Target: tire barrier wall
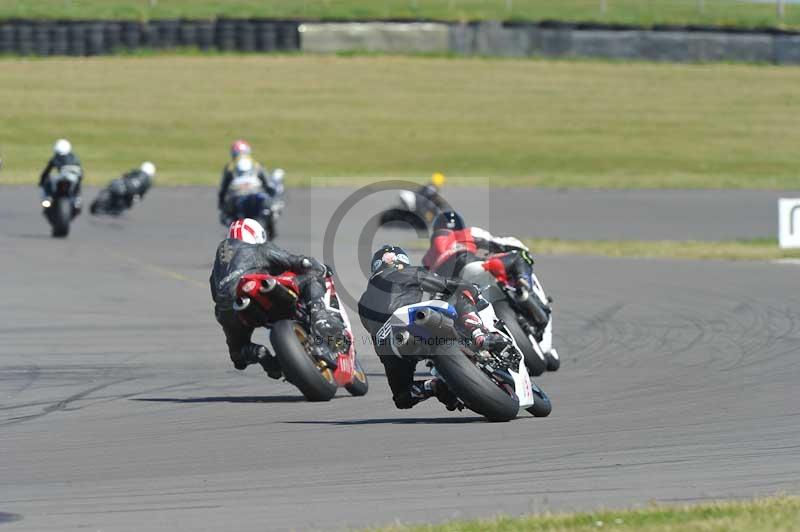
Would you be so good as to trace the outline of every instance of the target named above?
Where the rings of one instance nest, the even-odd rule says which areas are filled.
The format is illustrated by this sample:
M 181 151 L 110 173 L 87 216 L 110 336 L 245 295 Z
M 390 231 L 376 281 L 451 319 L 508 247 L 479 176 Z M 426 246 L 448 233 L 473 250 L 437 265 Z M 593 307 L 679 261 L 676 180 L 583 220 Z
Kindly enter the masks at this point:
M 451 49 L 454 53 L 465 55 L 510 56 L 586 57 L 682 62 L 706 62 L 719 61 L 800 64 L 800 35 L 784 32 L 714 31 L 698 31 L 668 28 L 651 30 L 630 28 L 611 29 L 607 28 L 553 27 L 538 25 L 509 25 L 488 22 L 476 24 L 456 25 L 450 27 Z
M 172 49 L 180 47 L 196 47 L 203 50 L 254 52 L 299 51 L 298 22 L 261 19 L 234 20 L 230 19 L 211 20 L 155 20 L 148 22 L 120 21 L 67 21 L 11 20 L 0 21 L 0 54 L 51 56 L 71 55 L 76 56 L 106 55 L 122 51 L 132 51 L 144 49 Z
M 719 61 L 800 64 L 800 35 L 782 31 L 766 32 L 683 28 L 641 29 L 628 27 L 584 26 L 561 24 L 505 24 L 497 22 L 486 22 L 463 24 L 429 23 L 304 23 L 300 25 L 301 50 L 311 52 L 337 52 L 360 51 L 398 53 L 440 52 L 468 55 L 518 57 L 534 56 L 549 57 L 588 57 L 631 60 L 647 60 L 677 62 L 706 62 Z M 442 39 L 447 34 L 447 43 Z
M 148 22 L 120 21 L 70 21 L 10 20 L 0 21 L 0 54 L 27 55 L 102 55 L 144 49 L 170 49 L 180 47 L 196 47 L 202 50 L 253 52 L 302 51 L 316 53 L 358 51 L 397 53 L 450 53 L 461 55 L 504 56 L 581 57 L 688 62 L 722 61 L 785 64 L 800 64 L 800 34 L 781 31 L 743 31 L 730 29 L 669 27 L 646 29 L 632 27 L 549 23 L 518 23 L 480 22 L 463 24 L 426 22 L 305 22 L 262 19 L 221 19 L 212 20 L 155 20 Z

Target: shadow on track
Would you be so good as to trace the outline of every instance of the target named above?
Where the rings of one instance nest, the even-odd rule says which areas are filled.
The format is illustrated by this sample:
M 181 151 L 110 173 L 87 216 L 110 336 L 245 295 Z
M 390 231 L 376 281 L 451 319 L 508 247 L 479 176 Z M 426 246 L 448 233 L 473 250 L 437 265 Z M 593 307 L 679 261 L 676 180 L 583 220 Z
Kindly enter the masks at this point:
M 201 397 L 179 398 L 137 398 L 131 399 L 132 401 L 149 402 L 183 403 L 187 404 L 204 403 L 284 403 L 307 402 L 305 398 L 301 396 L 219 396 L 215 397 Z
M 332 421 L 287 421 L 281 422 L 287 424 L 333 425 L 340 426 L 374 425 L 387 424 L 459 424 L 479 423 L 487 423 L 486 418 L 475 416 L 465 418 L 460 417 L 424 418 L 385 418 L 354 420 Z

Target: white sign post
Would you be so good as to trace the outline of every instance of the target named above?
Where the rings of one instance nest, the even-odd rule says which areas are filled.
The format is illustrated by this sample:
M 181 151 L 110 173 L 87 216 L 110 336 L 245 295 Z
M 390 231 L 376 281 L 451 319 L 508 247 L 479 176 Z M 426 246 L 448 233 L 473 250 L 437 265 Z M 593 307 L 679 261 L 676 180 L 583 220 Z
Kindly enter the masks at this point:
M 800 248 L 800 198 L 794 199 L 789 199 L 783 198 L 779 200 L 779 244 L 781 249 L 796 248 Z

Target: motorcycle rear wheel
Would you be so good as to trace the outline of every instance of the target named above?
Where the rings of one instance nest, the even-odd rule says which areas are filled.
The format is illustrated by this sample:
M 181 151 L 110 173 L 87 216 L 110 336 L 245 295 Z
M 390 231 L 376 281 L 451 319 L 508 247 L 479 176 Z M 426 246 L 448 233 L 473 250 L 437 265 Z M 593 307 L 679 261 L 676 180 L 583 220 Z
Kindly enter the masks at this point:
M 454 346 L 448 346 L 443 348 L 431 359 L 437 371 L 442 377 L 448 386 L 468 408 L 494 422 L 502 422 L 509 421 L 515 418 L 519 411 L 519 400 L 500 388 L 489 376 L 484 373 L 458 348 Z
M 312 340 L 302 325 L 291 320 L 280 320 L 272 325 L 270 339 L 284 375 L 288 381 L 297 387 L 307 400 L 315 402 L 320 401 L 328 401 L 336 394 L 337 386 L 331 369 L 323 367 L 311 354 L 310 349 Z

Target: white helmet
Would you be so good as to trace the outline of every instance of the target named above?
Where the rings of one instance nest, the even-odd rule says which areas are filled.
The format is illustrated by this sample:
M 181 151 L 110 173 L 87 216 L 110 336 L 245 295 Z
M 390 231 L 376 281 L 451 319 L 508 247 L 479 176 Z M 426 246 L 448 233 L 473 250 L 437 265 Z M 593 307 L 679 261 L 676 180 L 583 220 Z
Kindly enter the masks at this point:
M 147 175 L 150 179 L 154 178 L 156 171 L 156 167 L 151 161 L 147 161 L 142 163 L 140 167 L 140 171 Z
M 252 172 L 254 165 L 253 160 L 249 157 L 244 156 L 239 159 L 236 164 L 236 170 L 239 175 L 246 174 Z
M 71 153 L 72 149 L 71 143 L 65 139 L 58 139 L 54 145 L 53 150 L 55 154 L 63 156 Z
M 259 222 L 249 218 L 235 220 L 229 227 L 228 238 L 233 239 L 240 240 L 250 244 L 259 244 L 267 242 L 266 232 Z

